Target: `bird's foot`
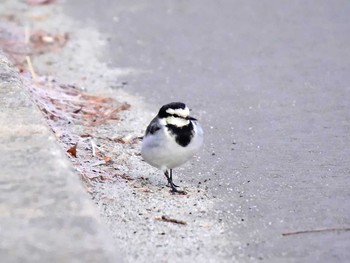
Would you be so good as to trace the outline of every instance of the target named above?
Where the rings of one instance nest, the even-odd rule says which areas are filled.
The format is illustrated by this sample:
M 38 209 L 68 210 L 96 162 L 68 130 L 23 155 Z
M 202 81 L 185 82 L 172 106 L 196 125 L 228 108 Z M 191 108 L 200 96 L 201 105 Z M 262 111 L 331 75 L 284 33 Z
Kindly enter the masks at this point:
M 175 190 L 170 190 L 170 192 L 174 195 L 178 194 L 179 195 L 187 195 L 187 192 L 182 190 L 178 190 L 174 191 Z
M 172 188 L 171 189 L 170 192 L 174 194 L 180 194 L 184 195 L 188 194 L 184 191 L 177 190 L 178 185 L 174 184 L 172 178 L 172 171 L 170 168 L 169 172 L 170 170 L 170 176 L 168 170 L 166 170 L 164 174 L 166 177 L 168 182 L 167 186 Z
M 167 187 L 173 187 L 170 185 L 173 185 L 175 187 L 179 187 L 179 186 L 173 183 L 168 182 Z
M 173 188 L 169 191 L 173 194 L 186 195 L 187 195 L 187 192 L 183 191 L 184 190 L 179 190 L 175 187 L 170 187 Z

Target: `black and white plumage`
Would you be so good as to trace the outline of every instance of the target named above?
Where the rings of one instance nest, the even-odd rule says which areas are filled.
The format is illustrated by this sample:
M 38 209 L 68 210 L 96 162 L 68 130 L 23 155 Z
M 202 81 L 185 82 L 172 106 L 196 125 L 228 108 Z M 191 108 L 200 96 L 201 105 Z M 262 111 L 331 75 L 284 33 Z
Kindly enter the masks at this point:
M 188 161 L 200 148 L 203 142 L 203 131 L 196 119 L 190 116 L 188 107 L 183 102 L 172 102 L 161 107 L 156 117 L 151 121 L 146 130 L 145 136 L 143 138 L 141 153 L 145 161 L 151 165 L 160 169 L 163 171 L 173 192 L 184 193 L 181 191 L 176 190 L 178 186 L 173 183 L 172 176 L 172 169 L 181 165 Z

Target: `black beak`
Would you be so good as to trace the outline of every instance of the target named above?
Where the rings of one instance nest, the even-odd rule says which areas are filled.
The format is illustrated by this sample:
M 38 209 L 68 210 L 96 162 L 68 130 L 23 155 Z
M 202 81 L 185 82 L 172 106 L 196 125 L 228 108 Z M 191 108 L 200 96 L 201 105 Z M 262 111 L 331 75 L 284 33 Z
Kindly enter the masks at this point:
M 193 121 L 197 121 L 197 119 L 190 116 L 189 116 L 185 119 Z

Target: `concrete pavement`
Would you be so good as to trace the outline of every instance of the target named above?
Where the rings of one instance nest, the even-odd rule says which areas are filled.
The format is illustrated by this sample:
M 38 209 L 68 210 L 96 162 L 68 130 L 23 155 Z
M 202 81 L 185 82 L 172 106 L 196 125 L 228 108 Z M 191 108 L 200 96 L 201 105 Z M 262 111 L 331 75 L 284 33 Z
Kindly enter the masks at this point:
M 4 55 L 0 52 L 0 181 L 0 261 L 6 263 L 15 262 L 122 262 L 119 251 L 112 245 L 111 238 L 102 227 L 96 210 L 78 177 L 74 172 L 71 165 L 49 129 L 42 115 L 27 94 L 18 74 Z

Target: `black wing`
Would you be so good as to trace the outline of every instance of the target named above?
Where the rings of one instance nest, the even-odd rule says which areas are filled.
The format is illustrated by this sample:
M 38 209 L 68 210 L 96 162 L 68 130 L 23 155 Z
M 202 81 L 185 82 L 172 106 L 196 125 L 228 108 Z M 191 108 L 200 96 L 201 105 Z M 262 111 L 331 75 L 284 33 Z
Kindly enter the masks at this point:
M 146 137 L 149 134 L 153 134 L 159 130 L 161 129 L 161 126 L 158 122 L 158 121 L 157 117 L 155 117 L 148 126 L 146 130 Z

